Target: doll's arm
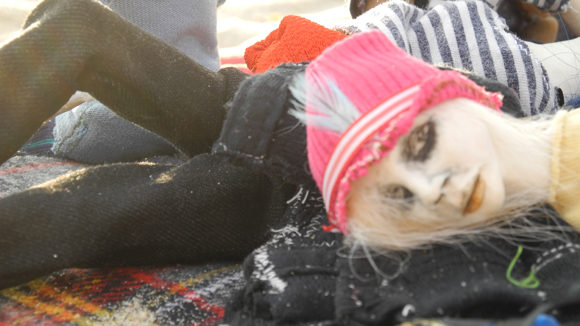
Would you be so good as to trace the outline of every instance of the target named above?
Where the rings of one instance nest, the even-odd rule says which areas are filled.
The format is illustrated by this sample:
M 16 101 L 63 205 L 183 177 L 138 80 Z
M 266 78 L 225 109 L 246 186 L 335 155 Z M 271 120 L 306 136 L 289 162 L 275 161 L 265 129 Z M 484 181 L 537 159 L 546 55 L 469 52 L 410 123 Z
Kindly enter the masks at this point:
M 281 180 L 224 163 L 213 155 L 201 154 L 178 166 L 134 163 L 103 165 L 81 170 L 0 199 L 0 289 L 10 287 L 65 268 L 91 268 L 164 265 L 173 264 L 194 264 L 211 261 L 239 261 L 269 238 L 269 230 L 279 223 L 287 206 L 286 202 L 294 191 L 294 187 L 282 184 Z
M 121 116 L 165 138 L 185 153 L 191 155 L 207 152 L 219 134 L 225 114 L 223 106 L 233 95 L 239 83 L 246 75 L 235 69 L 225 69 L 216 73 L 202 66 L 174 48 L 123 19 L 99 3 L 88 0 L 73 1 L 59 0 L 48 0 L 41 3 L 28 17 L 21 35 L 0 48 L 0 114 L 3 118 L 0 122 L 0 163 L 16 152 L 25 141 L 78 90 L 87 92 Z
M 294 109 L 294 100 L 289 89 L 294 79 L 295 75 L 304 71 L 306 65 L 298 64 L 284 64 L 261 74 L 254 75 L 246 79 L 241 85 L 231 105 L 220 137 L 213 147 L 213 153 L 221 156 L 238 165 L 244 166 L 259 172 L 281 176 L 291 183 L 313 186 L 313 181 L 309 171 L 306 153 L 306 134 L 304 125 L 288 112 Z

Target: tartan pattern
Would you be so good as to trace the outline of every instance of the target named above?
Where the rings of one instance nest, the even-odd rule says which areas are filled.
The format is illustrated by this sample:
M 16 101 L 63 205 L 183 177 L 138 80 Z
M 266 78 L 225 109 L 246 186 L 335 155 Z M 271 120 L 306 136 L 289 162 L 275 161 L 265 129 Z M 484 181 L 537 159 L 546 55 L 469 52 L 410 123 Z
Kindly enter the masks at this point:
M 15 156 L 4 163 L 0 165 L 0 198 L 4 198 L 11 194 L 19 192 L 31 187 L 53 179 L 60 176 L 90 166 L 85 164 L 80 164 L 73 161 L 68 161 L 56 158 L 48 157 L 41 157 L 30 155 Z
M 96 325 L 200 325 L 212 325 L 223 319 L 225 300 L 235 291 L 243 287 L 243 279 L 240 265 L 215 264 L 199 266 L 180 266 L 157 269 L 153 268 L 81 269 L 72 269 L 64 270 L 19 286 L 0 291 L 0 326 L 25 325 L 67 326 Z
M 217 264 L 194 266 L 177 266 L 162 268 L 69 269 L 60 271 L 22 285 L 0 291 L 0 326 L 41 326 L 128 325 L 151 326 L 156 325 L 173 326 L 190 325 L 203 326 L 218 323 L 222 320 L 224 313 L 224 305 L 233 292 L 243 288 L 243 276 L 239 264 Z M 53 179 L 69 172 L 84 168 L 88 165 L 52 158 L 28 155 L 14 157 L 0 166 L 0 198 L 4 197 L 45 181 Z

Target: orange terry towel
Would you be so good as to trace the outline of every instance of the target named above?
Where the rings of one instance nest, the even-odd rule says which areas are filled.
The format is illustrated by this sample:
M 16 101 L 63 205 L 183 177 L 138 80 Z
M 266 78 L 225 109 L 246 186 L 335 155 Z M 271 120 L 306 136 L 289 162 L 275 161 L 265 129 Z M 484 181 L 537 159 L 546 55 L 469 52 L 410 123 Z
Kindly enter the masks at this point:
M 244 59 L 249 69 L 256 73 L 261 73 L 282 63 L 289 62 L 297 63 L 305 61 L 310 61 L 317 57 L 324 49 L 347 36 L 343 34 L 320 25 L 305 18 L 293 15 L 290 15 L 283 18 L 278 28 L 270 33 L 264 40 L 260 41 L 249 47 L 245 51 Z

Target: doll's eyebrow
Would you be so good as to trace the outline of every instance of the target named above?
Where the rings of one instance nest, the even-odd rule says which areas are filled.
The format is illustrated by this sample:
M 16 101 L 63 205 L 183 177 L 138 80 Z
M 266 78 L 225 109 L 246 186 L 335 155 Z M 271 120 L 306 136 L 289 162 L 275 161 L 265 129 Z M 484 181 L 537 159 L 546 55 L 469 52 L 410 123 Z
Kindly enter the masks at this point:
M 436 140 L 436 123 L 432 120 L 430 120 L 425 123 L 413 129 L 406 138 L 403 151 L 403 158 L 409 161 L 416 161 L 423 162 L 428 159 L 435 146 Z

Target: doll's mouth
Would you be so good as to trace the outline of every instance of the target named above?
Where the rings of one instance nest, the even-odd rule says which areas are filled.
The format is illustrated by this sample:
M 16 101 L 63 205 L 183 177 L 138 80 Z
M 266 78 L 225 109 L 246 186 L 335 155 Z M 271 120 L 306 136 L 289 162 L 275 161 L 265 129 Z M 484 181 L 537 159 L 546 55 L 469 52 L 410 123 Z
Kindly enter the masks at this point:
M 463 209 L 463 214 L 467 214 L 475 212 L 482 204 L 486 187 L 485 182 L 482 178 L 478 175 L 471 192 L 469 199 Z

